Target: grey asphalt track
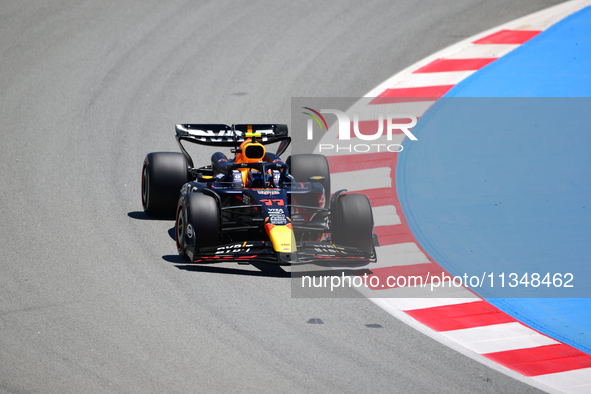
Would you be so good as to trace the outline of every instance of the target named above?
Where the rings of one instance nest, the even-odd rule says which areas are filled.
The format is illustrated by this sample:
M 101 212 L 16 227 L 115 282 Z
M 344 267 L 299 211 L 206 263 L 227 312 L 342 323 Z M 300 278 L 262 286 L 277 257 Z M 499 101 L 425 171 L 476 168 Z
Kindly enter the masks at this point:
M 290 278 L 276 270 L 233 264 L 202 267 L 187 266 L 179 261 L 170 232 L 173 221 L 147 219 L 140 210 L 140 171 L 144 156 L 150 151 L 177 150 L 173 126 L 181 122 L 290 122 L 291 96 L 361 96 L 396 72 L 439 49 L 494 26 L 550 6 L 555 1 L 318 1 L 137 1 L 0 1 L 0 176 L 0 391 L 19 393 L 180 392 L 527 392 L 536 390 L 462 356 L 406 326 L 365 299 L 291 299 Z M 212 151 L 203 152 L 204 165 Z

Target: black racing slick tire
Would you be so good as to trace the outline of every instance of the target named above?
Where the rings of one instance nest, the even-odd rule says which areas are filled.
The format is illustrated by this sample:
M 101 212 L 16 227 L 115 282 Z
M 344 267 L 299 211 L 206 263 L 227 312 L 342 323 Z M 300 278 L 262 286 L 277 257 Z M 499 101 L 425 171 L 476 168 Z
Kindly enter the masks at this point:
M 361 194 L 346 194 L 338 196 L 331 210 L 331 225 L 333 241 L 336 244 L 357 248 L 363 251 L 368 256 L 374 253 L 373 231 L 374 225 L 372 209 L 371 205 L 367 197 Z
M 325 207 L 328 207 L 330 202 L 331 192 L 330 171 L 328 161 L 325 156 L 317 154 L 296 154 L 288 157 L 286 163 L 289 167 L 290 174 L 294 177 L 297 182 L 310 182 L 310 178 L 316 176 L 324 177 L 324 181 L 321 182 L 325 190 Z M 301 205 L 312 205 L 305 202 Z
M 186 183 L 191 181 L 187 160 L 182 153 L 172 152 L 154 152 L 147 155 L 144 161 L 142 172 L 142 201 L 144 212 L 151 217 L 174 218 L 176 208 L 182 186 Z
M 200 248 L 215 246 L 219 244 L 221 229 L 220 209 L 216 199 L 212 196 L 199 192 L 185 194 L 180 199 L 178 203 L 175 226 L 175 237 L 178 254 L 183 258 L 194 260 L 196 255 L 200 254 Z

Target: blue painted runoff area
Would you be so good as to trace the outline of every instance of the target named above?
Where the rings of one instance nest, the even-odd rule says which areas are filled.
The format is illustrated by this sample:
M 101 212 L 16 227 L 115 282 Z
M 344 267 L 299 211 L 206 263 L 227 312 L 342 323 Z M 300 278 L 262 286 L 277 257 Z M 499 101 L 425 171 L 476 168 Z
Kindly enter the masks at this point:
M 421 118 L 413 131 L 419 141 L 404 140 L 404 151 L 399 154 L 396 177 L 398 196 L 410 228 L 419 243 L 432 258 L 453 275 L 480 278 L 472 282 L 473 290 L 488 301 L 534 329 L 591 354 L 591 6 L 566 18 L 504 57 L 488 65 L 454 87 Z

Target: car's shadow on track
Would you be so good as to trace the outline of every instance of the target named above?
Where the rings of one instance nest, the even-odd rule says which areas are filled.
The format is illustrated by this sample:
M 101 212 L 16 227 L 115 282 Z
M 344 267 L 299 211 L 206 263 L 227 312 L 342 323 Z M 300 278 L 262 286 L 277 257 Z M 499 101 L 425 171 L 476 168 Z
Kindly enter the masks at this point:
M 140 220 L 161 221 L 174 221 L 174 218 L 157 218 L 148 216 L 144 211 L 131 211 L 133 212 L 128 212 L 127 216 L 133 219 Z M 174 236 L 174 231 L 173 234 Z
M 172 228 L 168 230 L 168 233 L 172 240 L 174 240 L 176 243 L 176 240 L 175 227 L 172 227 Z

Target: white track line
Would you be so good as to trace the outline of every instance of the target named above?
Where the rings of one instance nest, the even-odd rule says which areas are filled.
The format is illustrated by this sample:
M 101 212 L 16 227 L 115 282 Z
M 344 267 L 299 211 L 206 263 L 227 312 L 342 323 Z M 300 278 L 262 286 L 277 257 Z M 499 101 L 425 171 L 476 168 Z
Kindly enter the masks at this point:
M 591 368 L 587 368 L 576 370 L 563 372 L 535 377 L 533 379 L 547 385 L 552 386 L 564 392 L 587 394 L 591 392 Z

